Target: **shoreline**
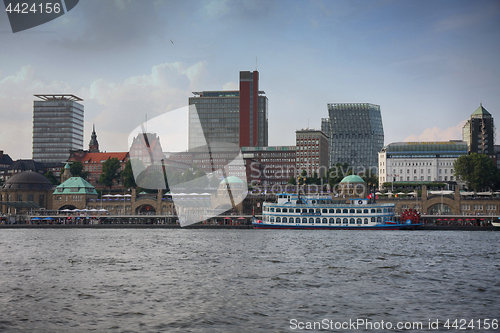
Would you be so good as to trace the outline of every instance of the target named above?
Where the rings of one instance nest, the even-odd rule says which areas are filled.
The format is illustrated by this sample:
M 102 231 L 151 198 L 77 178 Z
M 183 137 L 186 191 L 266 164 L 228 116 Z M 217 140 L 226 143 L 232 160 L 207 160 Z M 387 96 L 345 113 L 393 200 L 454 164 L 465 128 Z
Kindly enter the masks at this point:
M 11 225 L 4 224 L 0 225 L 0 229 L 118 229 L 197 229 L 253 229 L 253 225 L 190 225 L 185 227 L 175 224 L 9 224 Z M 428 225 L 424 226 L 418 226 L 413 230 L 444 231 L 500 231 L 500 229 L 492 226 L 481 227 L 479 226 L 433 226 Z

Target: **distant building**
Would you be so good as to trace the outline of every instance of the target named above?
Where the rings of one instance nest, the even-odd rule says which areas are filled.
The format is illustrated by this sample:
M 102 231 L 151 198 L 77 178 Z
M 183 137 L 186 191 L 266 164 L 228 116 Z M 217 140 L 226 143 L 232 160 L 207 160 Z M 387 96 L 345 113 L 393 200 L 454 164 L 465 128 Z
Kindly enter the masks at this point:
M 77 103 L 84 100 L 74 95 L 68 94 L 43 94 L 45 95 L 34 95 L 42 100 L 34 101 L 33 116 L 33 143 L 32 158 L 38 162 L 45 162 L 60 163 L 64 162 L 68 159 L 70 150 L 83 149 L 83 134 L 84 108 L 82 104 Z
M 492 155 L 495 155 L 494 146 L 494 138 L 495 132 L 493 118 L 491 114 L 483 107 L 481 103 L 479 108 L 474 111 L 471 116 L 464 126 L 462 131 L 463 141 L 467 142 L 469 153 L 476 153 Z
M 295 177 L 296 173 L 296 146 L 269 146 L 267 147 L 242 147 L 243 158 L 247 167 L 248 182 L 254 182 L 259 185 L 283 185 L 287 184 L 291 177 Z
M 38 162 L 32 159 L 20 159 L 13 162 L 6 168 L 0 168 L 0 177 L 2 180 L 6 180 L 15 175 L 27 171 L 33 171 L 42 175 L 45 175 L 48 171 L 52 171 L 52 172 L 56 178 L 59 178 L 63 165 L 63 163 L 55 162 L 50 163 L 46 163 Z
M 454 174 L 454 163 L 457 158 L 467 154 L 467 143 L 463 141 L 444 141 L 440 142 L 400 142 L 392 143 L 383 148 L 379 154 L 379 188 L 383 187 L 384 183 L 392 183 L 395 185 L 404 185 L 409 183 L 452 182 L 456 181 Z
M 51 208 L 51 196 L 54 186 L 48 179 L 39 173 L 30 170 L 16 174 L 9 178 L 0 188 L 0 213 L 5 214 L 18 214 L 22 212 L 28 212 L 33 209 L 38 209 L 42 208 L 49 209 Z
M 196 105 L 196 111 L 190 108 L 188 146 L 190 150 L 199 147 L 205 146 L 207 142 L 222 142 L 231 143 L 240 147 L 268 146 L 268 121 L 267 116 L 268 100 L 263 91 L 259 91 L 259 72 L 241 71 L 240 76 L 240 89 L 236 91 L 214 91 L 192 92 L 196 96 L 189 98 L 189 105 Z
M 329 167 L 333 166 L 338 163 L 348 163 L 350 166 L 371 168 L 377 166 L 378 156 L 378 152 L 383 148 L 384 140 L 384 134 L 380 108 L 379 105 L 364 103 L 334 103 L 328 105 L 329 118 L 322 118 L 322 130 L 329 138 L 330 147 L 329 148 L 330 156 Z
M 87 151 L 79 150 L 77 151 L 72 151 L 68 161 L 80 161 L 83 165 L 83 170 L 88 172 L 89 176 L 87 177 L 87 181 L 93 186 L 97 189 L 103 189 L 107 188 L 105 185 L 98 182 L 101 174 L 102 174 L 102 164 L 108 160 L 108 159 L 117 158 L 120 162 L 121 167 L 119 171 L 123 170 L 127 161 L 129 160 L 129 152 L 113 152 L 109 153 L 105 152 L 91 153 Z M 121 180 L 118 180 L 112 188 L 113 189 L 123 190 L 124 188 Z
M 4 151 L 2 150 L 0 150 L 0 169 L 4 169 L 9 167 L 13 162 L 13 161 L 9 155 L 4 153 Z
M 308 175 L 309 176 L 313 176 L 315 171 L 321 178 L 325 175 L 329 168 L 329 147 L 328 136 L 323 131 L 312 129 L 296 130 L 296 174 L 299 175 L 305 169 Z

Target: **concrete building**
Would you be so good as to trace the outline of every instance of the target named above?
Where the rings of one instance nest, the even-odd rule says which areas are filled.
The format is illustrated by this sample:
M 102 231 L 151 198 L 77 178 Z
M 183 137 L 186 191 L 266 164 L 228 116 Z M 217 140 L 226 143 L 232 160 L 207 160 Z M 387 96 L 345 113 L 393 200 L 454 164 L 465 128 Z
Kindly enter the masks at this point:
M 257 71 L 252 72 L 242 71 L 240 75 L 240 89 L 236 91 L 214 91 L 192 92 L 196 96 L 189 98 L 189 105 L 195 105 L 196 109 L 190 107 L 189 116 L 189 133 L 188 146 L 190 150 L 205 146 L 207 142 L 222 142 L 231 143 L 240 147 L 252 146 L 267 146 L 268 142 L 267 116 L 268 100 L 264 92 L 259 90 L 259 75 Z
M 376 167 L 378 158 L 377 154 L 383 148 L 384 140 L 384 134 L 380 108 L 379 105 L 364 103 L 333 103 L 328 105 L 329 118 L 322 118 L 322 124 L 321 129 L 329 138 L 329 167 L 336 165 L 338 163 L 346 163 L 355 168 L 362 167 L 369 168 Z
M 478 109 L 473 112 L 470 119 L 465 124 L 462 131 L 463 141 L 467 142 L 468 149 L 469 153 L 478 153 L 492 155 L 489 157 L 495 156 L 494 143 L 495 129 L 492 115 L 483 107 L 481 103 Z
M 0 188 L 0 213 L 5 214 L 14 214 L 42 208 L 50 210 L 52 198 L 51 197 L 54 186 L 45 176 L 33 171 L 26 171 L 24 172 L 18 173 L 9 178 Z
M 315 171 L 321 178 L 325 175 L 329 168 L 329 147 L 328 136 L 323 131 L 311 129 L 296 130 L 296 175 L 298 175 L 304 170 L 306 171 L 309 177 L 314 175 Z
M 292 176 L 295 177 L 296 173 L 296 146 L 269 146 L 267 147 L 242 147 L 243 158 L 247 167 L 247 174 L 249 183 L 253 181 L 257 184 L 262 186 L 266 185 L 286 185 Z
M 34 101 L 33 116 L 33 134 L 32 157 L 36 162 L 64 162 L 68 159 L 70 150 L 83 149 L 83 136 L 84 106 L 78 102 L 84 101 L 75 95 L 67 94 L 45 94 L 43 95 L 34 95 L 42 100 Z
M 381 190 L 387 182 L 395 186 L 418 182 L 418 183 L 435 182 L 455 182 L 456 178 L 454 174 L 453 164 L 458 157 L 467 154 L 467 144 L 463 141 L 444 141 L 440 142 L 400 142 L 392 143 L 383 148 L 378 155 L 379 187 Z

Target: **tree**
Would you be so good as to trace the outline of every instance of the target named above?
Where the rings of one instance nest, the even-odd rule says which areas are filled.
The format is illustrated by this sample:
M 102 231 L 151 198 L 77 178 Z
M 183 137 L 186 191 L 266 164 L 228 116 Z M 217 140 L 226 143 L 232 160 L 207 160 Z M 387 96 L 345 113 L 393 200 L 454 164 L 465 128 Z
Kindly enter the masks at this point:
M 297 184 L 296 181 L 295 177 L 292 175 L 289 180 L 288 183 L 288 184 L 292 185 L 296 185 Z
M 50 169 L 44 176 L 54 185 L 59 185 L 59 181 L 58 180 L 54 174 Z
M 99 179 L 98 183 L 103 184 L 111 189 L 114 183 L 114 181 L 120 179 L 120 175 L 121 173 L 119 170 L 121 166 L 120 161 L 116 158 L 109 158 L 109 159 L 105 161 L 102 165 L 102 173 L 99 178 Z
M 123 183 L 124 187 L 128 188 L 137 187 L 134 176 L 132 168 L 131 159 L 130 161 L 129 159 L 125 165 L 124 169 L 121 174 L 122 180 L 123 178 Z
M 75 161 L 71 163 L 70 167 L 70 171 L 73 177 L 80 177 L 84 179 L 87 179 L 89 173 L 88 171 L 84 171 L 84 167 L 82 163 L 78 161 Z
M 467 187 L 475 191 L 479 191 L 494 188 L 495 184 L 498 184 L 499 176 L 499 171 L 493 161 L 487 156 L 483 154 L 472 153 L 469 155 L 464 155 L 459 157 L 454 164 L 455 175 L 467 183 Z

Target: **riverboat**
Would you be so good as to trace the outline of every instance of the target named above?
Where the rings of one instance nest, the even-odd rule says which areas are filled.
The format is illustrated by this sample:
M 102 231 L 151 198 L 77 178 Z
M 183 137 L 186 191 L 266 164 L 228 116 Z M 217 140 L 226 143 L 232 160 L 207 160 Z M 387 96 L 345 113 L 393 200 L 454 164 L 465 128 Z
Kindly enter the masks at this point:
M 496 229 L 500 229 L 500 222 L 492 222 L 492 226 L 496 228 Z
M 345 199 L 337 199 L 327 195 L 299 195 L 286 193 L 277 195 L 277 203 L 263 202 L 262 220 L 254 220 L 252 224 L 254 229 L 335 229 L 368 230 L 391 230 L 412 229 L 420 225 L 419 221 L 406 220 L 402 223 L 394 221 L 394 203 L 376 203 L 369 199 L 351 199 L 347 204 Z

